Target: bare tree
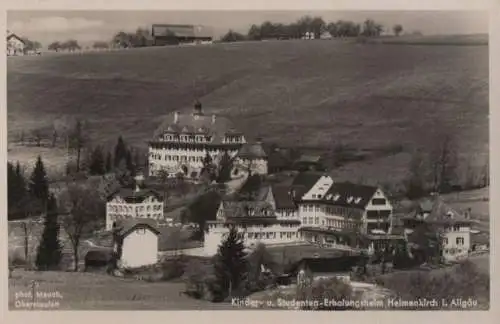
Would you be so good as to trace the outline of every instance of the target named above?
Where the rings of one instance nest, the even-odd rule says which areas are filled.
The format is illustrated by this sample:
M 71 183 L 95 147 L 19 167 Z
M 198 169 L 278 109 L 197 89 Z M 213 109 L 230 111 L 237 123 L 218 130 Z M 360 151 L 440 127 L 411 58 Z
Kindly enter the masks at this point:
M 440 192 L 444 190 L 448 190 L 456 179 L 457 157 L 457 153 L 455 149 L 453 141 L 449 135 L 445 135 L 440 141 L 439 139 L 436 146 L 430 153 L 429 158 L 429 162 L 431 169 L 431 178 L 433 190 L 435 192 Z
M 73 250 L 74 260 L 74 271 L 78 271 L 79 257 L 79 249 L 82 238 L 96 230 L 99 224 L 100 217 L 103 212 L 102 208 L 104 204 L 98 195 L 97 191 L 74 183 L 68 183 L 65 191 L 62 192 L 59 198 L 60 206 L 63 210 L 61 216 L 61 224 L 69 239 Z
M 403 30 L 403 28 L 401 24 L 397 24 L 393 26 L 393 31 L 396 36 L 399 36 Z
M 69 145 L 68 149 L 72 149 L 72 150 L 76 151 L 77 158 L 76 165 L 76 172 L 80 172 L 80 166 L 82 150 L 87 146 L 89 141 L 87 133 L 88 129 L 86 123 L 80 120 L 77 120 L 75 125 L 73 129 L 69 132 L 68 139 L 69 140 L 68 145 Z
M 42 137 L 42 133 L 40 129 L 36 129 L 32 131 L 32 135 L 34 140 L 37 147 L 40 147 L 41 145 Z

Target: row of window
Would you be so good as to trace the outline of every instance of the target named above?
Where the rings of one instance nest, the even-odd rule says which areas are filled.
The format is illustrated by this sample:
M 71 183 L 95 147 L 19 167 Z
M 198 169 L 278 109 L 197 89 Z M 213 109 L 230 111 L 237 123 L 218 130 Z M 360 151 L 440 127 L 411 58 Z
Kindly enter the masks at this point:
M 114 214 L 110 213 L 108 216 L 111 221 L 121 220 L 129 218 L 134 218 L 138 215 L 128 214 Z M 148 213 L 146 214 L 139 215 L 143 218 L 160 219 L 161 217 L 162 219 L 163 215 L 162 213 Z
M 265 239 L 275 239 L 278 237 L 277 232 L 263 232 L 257 233 L 250 232 L 246 233 L 239 233 L 239 237 L 243 239 L 250 239 L 254 240 Z M 280 239 L 288 239 L 299 238 L 299 233 L 297 232 L 279 232 L 280 236 L 279 234 Z M 227 237 L 229 233 L 224 233 L 222 236 L 223 239 Z
M 211 141 L 211 136 L 197 135 L 179 135 L 165 134 L 163 138 L 164 140 L 169 141 L 193 142 L 205 143 Z
M 280 215 L 279 216 L 284 218 L 289 217 L 296 217 L 296 212 L 292 210 L 288 210 L 284 211 L 276 212 Z
M 357 210 L 350 208 L 334 206 L 321 206 L 310 204 L 306 205 L 301 206 L 301 211 L 304 212 L 321 212 L 328 215 L 354 216 L 356 214 L 361 214 L 361 212 Z
M 134 210 L 134 206 L 116 205 L 114 205 L 108 204 L 108 211 L 114 213 L 118 213 L 127 212 L 131 213 L 135 210 L 136 213 L 141 212 L 148 211 L 158 211 L 162 210 L 162 204 L 149 205 L 145 206 L 143 205 L 137 206 L 136 205 Z
M 186 156 L 180 155 L 182 156 L 176 155 L 165 155 L 164 158 L 165 161 L 171 161 L 190 162 L 202 162 L 204 158 L 205 157 L 197 156 Z M 153 154 L 152 157 L 153 158 L 157 160 L 161 160 L 162 158 L 161 154 Z
M 445 231 L 453 232 L 457 232 L 461 231 L 461 226 L 459 225 L 452 225 L 454 226 L 449 226 L 445 227 Z
M 321 221 L 321 225 L 324 226 L 339 228 L 355 228 L 355 223 L 343 220 L 338 220 L 326 219 L 322 218 Z M 320 224 L 320 218 L 318 217 L 303 217 L 302 220 L 302 224 L 305 225 L 315 225 L 319 226 Z
M 465 243 L 465 241 L 463 237 L 457 237 L 455 241 L 456 245 L 464 245 Z M 447 245 L 449 242 L 448 238 L 444 238 L 443 240 L 443 244 Z

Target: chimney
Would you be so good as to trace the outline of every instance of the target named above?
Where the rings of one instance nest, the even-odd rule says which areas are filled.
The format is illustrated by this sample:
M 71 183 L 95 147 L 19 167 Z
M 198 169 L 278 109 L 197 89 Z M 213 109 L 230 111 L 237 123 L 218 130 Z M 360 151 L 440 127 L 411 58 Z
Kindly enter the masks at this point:
M 215 124 L 216 120 L 216 116 L 214 113 L 212 116 L 212 124 Z
M 178 123 L 179 113 L 177 110 L 174 114 L 174 123 Z
M 197 115 L 202 115 L 202 104 L 197 100 L 196 99 L 194 106 L 194 114 Z

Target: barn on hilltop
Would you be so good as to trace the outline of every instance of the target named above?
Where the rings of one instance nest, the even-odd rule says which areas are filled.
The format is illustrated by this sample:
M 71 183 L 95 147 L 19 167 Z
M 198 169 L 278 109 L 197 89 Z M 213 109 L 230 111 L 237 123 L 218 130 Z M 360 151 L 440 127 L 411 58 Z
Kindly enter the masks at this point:
M 196 25 L 181 25 L 159 24 L 154 24 L 152 27 L 152 33 L 153 41 L 155 46 L 172 45 L 191 43 L 195 44 L 198 43 L 210 43 L 213 39 L 213 33 L 212 29 L 206 26 Z

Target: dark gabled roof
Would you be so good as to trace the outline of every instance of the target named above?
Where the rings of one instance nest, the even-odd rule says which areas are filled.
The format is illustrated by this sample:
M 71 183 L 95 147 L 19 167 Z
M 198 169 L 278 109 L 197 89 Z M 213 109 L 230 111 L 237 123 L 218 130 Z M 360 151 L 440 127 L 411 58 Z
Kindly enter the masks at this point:
M 374 195 L 378 188 L 373 186 L 362 185 L 346 182 L 341 183 L 334 183 L 329 189 L 323 197 L 322 200 L 325 203 L 337 206 L 357 208 L 364 209 Z
M 175 113 L 174 113 L 163 121 L 153 134 L 153 139 L 156 140 L 166 133 L 177 134 L 185 133 L 186 134 L 195 134 L 208 135 L 212 136 L 212 140 L 209 144 L 221 144 L 226 135 L 226 134 L 239 133 L 235 128 L 232 122 L 227 118 L 220 116 L 215 116 L 200 114 L 185 114 L 177 113 L 177 121 L 175 121 Z
M 301 172 L 294 178 L 291 186 L 291 190 L 295 200 L 299 199 L 313 187 L 317 182 L 324 174 L 324 173 L 312 171 L 308 171 L 304 172 Z
M 290 165 L 290 161 L 289 160 L 282 152 L 278 151 L 267 152 L 268 158 L 268 167 L 271 168 L 284 168 Z
M 337 257 L 323 258 L 304 258 L 292 265 L 288 270 L 289 273 L 297 273 L 302 266 L 308 269 L 314 273 L 330 273 L 347 272 L 351 271 L 352 267 L 356 266 L 359 262 L 363 256 L 357 255 L 342 255 Z
M 240 158 L 245 159 L 267 158 L 267 155 L 264 150 L 261 144 L 262 143 L 244 143 L 238 152 L 237 156 Z
M 175 37 L 198 38 L 213 38 L 213 31 L 210 27 L 198 25 L 184 25 L 162 24 L 152 24 L 152 37 L 160 37 L 171 36 Z
M 22 38 L 13 33 L 12 33 L 8 35 L 6 39 L 7 39 L 7 41 L 11 39 L 11 38 L 15 38 L 22 42 L 24 44 L 26 43 Z
M 129 188 L 120 188 L 110 195 L 108 196 L 107 200 L 109 201 L 115 197 L 118 196 L 125 200 L 128 203 L 140 203 L 144 201 L 147 197 L 153 196 L 161 201 L 163 197 L 159 193 L 152 189 L 142 189 L 138 190 Z
M 432 198 L 428 198 L 424 199 L 418 203 L 416 207 L 405 217 L 402 219 L 412 219 L 422 221 L 427 223 L 442 224 L 469 223 L 473 222 L 466 217 L 444 202 L 441 196 L 435 196 Z M 423 213 L 428 213 L 428 215 L 424 217 Z
M 277 184 L 273 186 L 272 185 L 272 190 L 273 196 L 275 201 L 276 209 L 295 209 L 296 207 L 295 202 L 294 204 L 293 198 L 290 191 L 290 187 L 287 185 L 283 185 Z
M 224 216 L 227 218 L 257 218 L 261 217 L 266 218 L 271 218 L 276 217 L 273 209 L 271 204 L 267 202 L 261 201 L 223 201 L 222 205 Z
M 157 230 L 157 223 L 154 219 L 140 218 L 128 218 L 126 219 L 120 220 L 116 222 L 116 225 L 114 230 L 117 235 L 121 237 L 124 237 L 130 233 L 137 228 L 147 228 L 157 235 L 161 233 Z

